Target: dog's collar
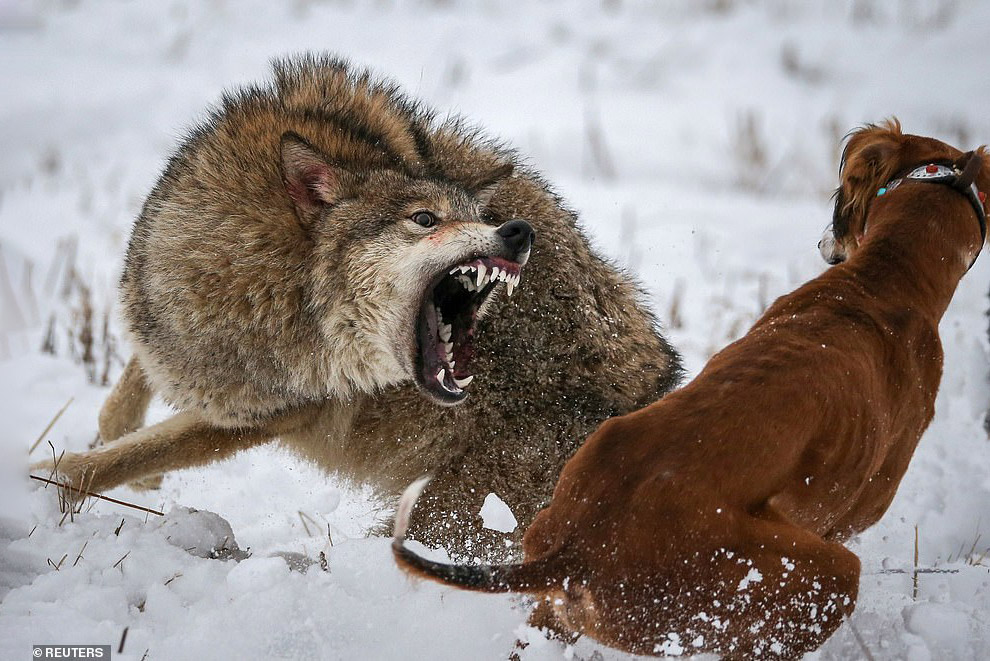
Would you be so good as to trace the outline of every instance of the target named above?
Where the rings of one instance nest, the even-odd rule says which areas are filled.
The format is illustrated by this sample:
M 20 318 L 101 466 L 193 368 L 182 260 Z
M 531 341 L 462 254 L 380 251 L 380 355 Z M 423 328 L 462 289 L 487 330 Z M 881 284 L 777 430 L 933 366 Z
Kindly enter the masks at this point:
M 987 234 L 987 213 L 985 207 L 986 194 L 978 189 L 974 180 L 981 164 L 981 159 L 974 153 L 963 170 L 937 163 L 929 163 L 915 167 L 901 177 L 892 180 L 877 190 L 878 198 L 896 188 L 906 181 L 918 181 L 926 183 L 941 184 L 947 185 L 966 196 L 977 215 L 981 233 L 981 239 L 980 246 L 970 265 L 970 268 L 980 253 Z

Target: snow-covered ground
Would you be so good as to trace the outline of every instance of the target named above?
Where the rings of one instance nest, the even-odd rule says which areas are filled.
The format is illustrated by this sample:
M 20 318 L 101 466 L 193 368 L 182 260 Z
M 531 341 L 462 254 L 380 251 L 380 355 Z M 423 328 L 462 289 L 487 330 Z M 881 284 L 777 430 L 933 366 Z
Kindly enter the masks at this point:
M 376 68 L 434 106 L 464 114 L 524 151 L 576 208 L 600 250 L 637 273 L 693 374 L 715 350 L 741 334 L 770 300 L 824 269 L 815 245 L 829 218 L 828 192 L 834 185 L 839 139 L 851 127 L 896 113 L 910 132 L 934 135 L 967 148 L 990 140 L 989 3 L 973 0 L 694 0 L 512 3 L 495 0 L 246 2 L 177 0 L 146 3 L 0 0 L 0 634 L 0 659 L 26 659 L 35 643 L 118 643 L 128 630 L 121 659 L 273 658 L 396 659 L 505 659 L 518 636 L 532 640 L 522 659 L 626 658 L 584 640 L 570 651 L 525 629 L 526 609 L 516 597 L 468 594 L 409 580 L 393 566 L 386 540 L 365 534 L 385 513 L 369 492 L 341 484 L 272 449 L 253 450 L 221 465 L 169 475 L 158 492 L 114 491 L 111 495 L 167 512 L 162 518 L 99 501 L 62 524 L 53 491 L 32 491 L 25 478 L 28 450 L 60 407 L 74 399 L 44 439 L 69 450 L 83 450 L 95 437 L 97 410 L 126 353 L 113 314 L 114 287 L 131 222 L 179 136 L 227 86 L 264 78 L 269 57 L 306 49 L 329 49 Z M 981 422 L 990 401 L 985 311 L 990 259 L 986 254 L 964 280 L 942 325 L 947 363 L 934 422 L 922 441 L 892 508 L 880 523 L 851 544 L 864 563 L 860 603 L 851 622 L 876 659 L 987 659 L 990 651 L 990 444 Z M 854 658 L 866 655 L 847 624 L 814 658 Z M 918 529 L 920 566 L 951 571 L 921 574 L 915 595 L 911 570 Z M 322 550 L 329 570 L 290 571 L 302 556 L 317 561 Z M 86 299 L 93 329 L 92 361 L 83 360 Z M 50 450 L 43 441 L 31 460 Z

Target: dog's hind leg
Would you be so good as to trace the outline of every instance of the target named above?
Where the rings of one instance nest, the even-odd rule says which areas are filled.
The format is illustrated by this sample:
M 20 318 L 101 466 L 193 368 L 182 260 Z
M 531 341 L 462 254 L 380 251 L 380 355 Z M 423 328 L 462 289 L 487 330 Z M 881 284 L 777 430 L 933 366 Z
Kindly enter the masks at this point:
M 100 411 L 98 421 L 100 439 L 105 443 L 115 440 L 142 427 L 147 409 L 153 394 L 151 387 L 136 356 L 132 356 Z
M 567 646 L 576 642 L 581 634 L 571 631 L 557 616 L 554 610 L 551 597 L 541 597 L 535 604 L 532 612 L 527 622 L 528 626 L 539 630 L 546 638 L 559 641 Z M 530 643 L 517 638 L 515 642 L 514 651 L 508 656 L 508 661 L 520 661 L 519 651 L 526 649 Z
M 58 480 L 75 488 L 95 492 L 169 471 L 207 464 L 230 456 L 241 450 L 262 444 L 272 439 L 273 433 L 267 428 L 226 429 L 211 425 L 192 412 L 180 412 L 163 422 L 131 432 L 114 442 L 81 454 L 65 454 L 54 466 L 52 460 L 31 466 L 33 470 L 54 473 Z
M 736 580 L 731 611 L 725 611 L 723 619 L 730 622 L 728 635 L 735 637 L 735 649 L 723 650 L 723 659 L 748 658 L 784 659 L 799 658 L 805 653 L 818 648 L 853 610 L 858 593 L 860 562 L 854 554 L 840 544 L 826 541 L 817 535 L 784 521 L 751 518 L 736 531 L 743 538 L 725 547 L 735 549 L 733 556 L 720 558 L 718 575 Z

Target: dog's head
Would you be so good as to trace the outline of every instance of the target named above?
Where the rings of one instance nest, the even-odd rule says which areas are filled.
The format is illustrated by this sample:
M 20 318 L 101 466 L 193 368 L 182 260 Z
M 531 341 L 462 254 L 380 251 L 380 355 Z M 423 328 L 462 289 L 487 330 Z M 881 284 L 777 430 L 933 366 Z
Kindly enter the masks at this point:
M 504 288 L 509 296 L 518 285 L 536 233 L 526 221 L 513 219 L 494 224 L 486 207 L 502 181 L 512 174 L 511 165 L 479 174 L 466 186 L 389 169 L 351 170 L 334 164 L 298 135 L 288 133 L 282 137 L 281 153 L 284 183 L 299 220 L 313 244 L 310 291 L 324 336 L 340 363 L 337 369 L 353 386 L 366 391 L 413 379 L 424 393 L 441 404 L 455 404 L 466 398 L 477 322 L 496 290 Z
M 835 204 L 832 224 L 818 244 L 823 257 L 830 264 L 841 263 L 854 252 L 863 238 L 869 206 L 881 187 L 896 177 L 905 174 L 911 168 L 929 163 L 938 163 L 963 167 L 971 155 L 933 138 L 904 134 L 897 119 L 892 119 L 877 125 L 868 125 L 851 133 L 843 151 L 840 167 L 840 184 L 834 195 Z M 976 182 L 980 191 L 987 191 L 990 186 L 990 160 L 981 148 L 976 153 L 984 160 Z

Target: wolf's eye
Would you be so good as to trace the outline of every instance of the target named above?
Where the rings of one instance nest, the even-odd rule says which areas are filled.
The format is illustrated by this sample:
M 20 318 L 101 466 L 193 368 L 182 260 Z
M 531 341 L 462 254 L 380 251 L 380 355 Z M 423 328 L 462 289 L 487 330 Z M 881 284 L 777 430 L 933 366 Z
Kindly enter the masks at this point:
M 417 211 L 410 217 L 413 222 L 423 227 L 432 227 L 437 223 L 437 219 L 435 215 L 428 211 Z

